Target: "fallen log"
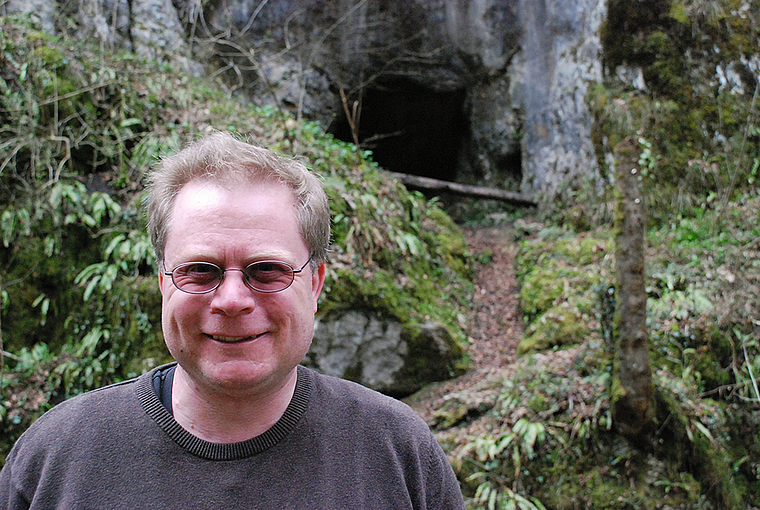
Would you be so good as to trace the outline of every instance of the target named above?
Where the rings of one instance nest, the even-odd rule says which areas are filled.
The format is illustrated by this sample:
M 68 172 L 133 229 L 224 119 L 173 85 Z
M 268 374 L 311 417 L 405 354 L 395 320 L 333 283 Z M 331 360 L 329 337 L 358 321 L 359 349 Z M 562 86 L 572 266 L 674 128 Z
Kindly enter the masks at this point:
M 495 200 L 509 203 L 515 205 L 529 207 L 538 205 L 531 196 L 523 194 L 499 189 L 467 185 L 425 177 L 407 174 L 392 172 L 388 172 L 405 185 L 421 189 L 436 191 L 445 191 L 460 195 L 478 198 Z

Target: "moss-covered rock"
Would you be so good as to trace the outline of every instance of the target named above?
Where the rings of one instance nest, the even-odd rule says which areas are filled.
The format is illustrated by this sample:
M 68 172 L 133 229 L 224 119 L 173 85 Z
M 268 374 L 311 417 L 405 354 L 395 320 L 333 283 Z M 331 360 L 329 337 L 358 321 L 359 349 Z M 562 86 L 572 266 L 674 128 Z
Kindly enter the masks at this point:
M 598 335 L 589 325 L 596 323 L 599 305 L 597 288 L 610 279 L 610 243 L 608 234 L 600 231 L 595 234 L 583 234 L 578 236 L 549 234 L 544 230 L 543 237 L 530 238 L 523 241 L 517 261 L 518 267 L 517 272 L 520 285 L 520 307 L 526 326 L 525 335 L 518 348 L 518 354 L 523 354 L 579 343 L 591 334 Z
M 565 304 L 543 314 L 528 327 L 525 334 L 518 347 L 518 354 L 522 355 L 532 352 L 538 352 L 552 348 L 579 344 L 591 334 L 587 321 L 583 320 L 577 310 L 569 310 L 566 302 Z

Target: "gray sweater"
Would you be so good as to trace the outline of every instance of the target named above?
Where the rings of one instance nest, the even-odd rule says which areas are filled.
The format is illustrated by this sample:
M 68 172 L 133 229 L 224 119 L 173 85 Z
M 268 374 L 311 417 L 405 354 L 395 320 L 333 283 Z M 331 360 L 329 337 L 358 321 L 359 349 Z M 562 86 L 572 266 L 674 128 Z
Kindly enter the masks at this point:
M 218 444 L 203 441 L 183 430 L 161 403 L 152 386 L 152 372 L 132 380 L 87 393 L 59 404 L 34 423 L 13 448 L 0 475 L 0 509 L 44 509 L 65 508 L 88 509 L 144 508 L 231 509 L 464 509 L 463 499 L 452 468 L 425 423 L 406 405 L 355 384 L 299 367 L 298 382 L 294 397 L 282 418 L 264 434 L 240 443 Z

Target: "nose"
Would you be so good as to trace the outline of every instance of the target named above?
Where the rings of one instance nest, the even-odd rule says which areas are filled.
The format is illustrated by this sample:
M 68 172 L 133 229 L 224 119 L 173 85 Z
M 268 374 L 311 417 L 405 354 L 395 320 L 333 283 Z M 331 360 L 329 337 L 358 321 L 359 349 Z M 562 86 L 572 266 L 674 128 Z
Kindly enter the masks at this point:
M 212 312 L 232 316 L 240 315 L 252 312 L 256 305 L 256 292 L 245 283 L 243 271 L 239 269 L 227 269 L 221 283 L 213 292 L 211 303 Z

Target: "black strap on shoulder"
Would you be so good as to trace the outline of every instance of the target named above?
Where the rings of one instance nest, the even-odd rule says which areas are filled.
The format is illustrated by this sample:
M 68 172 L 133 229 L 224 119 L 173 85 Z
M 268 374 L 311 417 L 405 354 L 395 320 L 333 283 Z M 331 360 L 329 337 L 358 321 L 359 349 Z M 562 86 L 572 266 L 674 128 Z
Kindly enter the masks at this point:
M 160 401 L 169 413 L 173 415 L 172 402 L 171 398 L 172 394 L 173 377 L 177 366 L 173 364 L 165 368 L 156 371 L 156 372 L 153 376 L 153 388 Z

